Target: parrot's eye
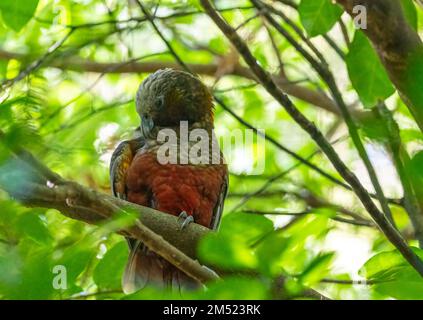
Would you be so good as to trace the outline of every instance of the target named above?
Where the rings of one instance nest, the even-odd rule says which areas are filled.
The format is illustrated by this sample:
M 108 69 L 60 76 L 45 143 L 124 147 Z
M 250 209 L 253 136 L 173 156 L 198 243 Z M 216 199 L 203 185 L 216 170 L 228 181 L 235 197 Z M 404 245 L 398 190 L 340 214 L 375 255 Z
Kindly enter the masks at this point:
M 164 108 L 165 102 L 164 96 L 161 96 L 157 97 L 155 102 L 156 106 L 156 107 L 158 110 L 162 110 Z

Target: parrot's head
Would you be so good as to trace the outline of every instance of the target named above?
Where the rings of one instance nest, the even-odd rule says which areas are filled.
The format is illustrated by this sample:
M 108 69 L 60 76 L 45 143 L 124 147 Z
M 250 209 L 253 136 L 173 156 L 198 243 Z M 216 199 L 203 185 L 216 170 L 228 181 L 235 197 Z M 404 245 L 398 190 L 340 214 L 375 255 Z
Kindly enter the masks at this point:
M 141 120 L 141 130 L 144 136 L 149 136 L 154 128 L 173 127 L 179 127 L 181 121 L 188 121 L 189 126 L 196 124 L 205 129 L 213 128 L 213 108 L 212 97 L 207 87 L 203 84 L 199 78 L 187 72 L 167 68 L 159 70 L 147 77 L 141 84 L 138 90 L 136 98 L 136 108 Z

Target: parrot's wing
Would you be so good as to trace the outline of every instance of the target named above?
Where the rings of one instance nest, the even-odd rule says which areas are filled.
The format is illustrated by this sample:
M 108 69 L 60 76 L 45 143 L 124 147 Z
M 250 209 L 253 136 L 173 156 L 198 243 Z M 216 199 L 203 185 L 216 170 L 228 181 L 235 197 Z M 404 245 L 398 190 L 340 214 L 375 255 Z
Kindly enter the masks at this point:
M 224 202 L 228 192 L 229 181 L 228 177 L 228 173 L 226 172 L 224 177 L 219 196 L 218 200 L 214 208 L 211 222 L 210 227 L 213 230 L 217 230 L 219 227 L 224 207 Z
M 140 149 L 144 143 L 143 139 L 137 138 L 138 139 L 129 140 L 121 142 L 117 147 L 113 153 L 111 158 L 110 167 L 110 176 L 111 190 L 114 196 L 126 200 L 127 196 L 126 187 L 126 173 L 138 149 Z

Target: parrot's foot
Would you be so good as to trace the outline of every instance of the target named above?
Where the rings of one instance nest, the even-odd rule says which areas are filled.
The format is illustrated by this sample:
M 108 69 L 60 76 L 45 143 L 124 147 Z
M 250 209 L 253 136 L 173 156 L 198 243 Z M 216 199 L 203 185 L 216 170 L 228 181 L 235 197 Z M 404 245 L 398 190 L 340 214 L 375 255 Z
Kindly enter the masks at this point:
M 187 211 L 182 211 L 178 217 L 178 222 L 182 223 L 181 224 L 181 230 L 182 230 L 187 227 L 190 223 L 194 222 L 194 219 L 192 215 L 189 215 L 185 212 Z

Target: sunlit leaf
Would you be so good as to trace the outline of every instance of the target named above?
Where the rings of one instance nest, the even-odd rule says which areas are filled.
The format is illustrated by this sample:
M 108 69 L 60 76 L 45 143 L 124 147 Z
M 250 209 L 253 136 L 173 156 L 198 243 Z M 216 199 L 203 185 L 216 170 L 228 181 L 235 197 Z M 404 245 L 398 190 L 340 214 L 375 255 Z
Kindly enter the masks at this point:
M 422 105 L 423 97 L 423 50 L 417 50 L 414 52 L 410 52 L 406 67 L 405 74 L 404 82 L 403 86 L 407 93 L 408 99 L 405 101 L 411 113 L 416 120 L 421 124 L 423 120 L 423 103 Z
M 411 129 L 408 130 L 404 129 L 406 130 L 401 130 L 400 135 L 401 133 L 401 140 L 405 143 L 412 141 L 423 141 L 423 133 L 417 130 Z
M 374 282 L 364 286 L 321 282 L 322 278 L 348 280 L 357 280 L 352 246 L 360 246 L 360 252 L 373 254 L 393 249 L 377 228 L 363 228 L 332 220 L 338 215 L 337 205 L 365 217 L 365 210 L 351 191 L 344 190 L 303 164 L 291 169 L 299 160 L 281 151 L 276 142 L 306 158 L 317 151 L 316 145 L 257 80 L 254 74 L 227 38 L 204 12 L 199 0 L 150 0 L 144 2 L 154 16 L 158 27 L 179 56 L 242 120 L 265 131 L 274 141 L 263 149 L 258 147 L 260 140 L 243 135 L 246 149 L 237 144 L 232 150 L 223 150 L 230 169 L 229 195 L 226 200 L 221 228 L 200 240 L 197 258 L 200 263 L 214 270 L 221 278 L 195 290 L 183 288 L 171 290 L 150 286 L 128 295 L 121 291 L 121 280 L 129 251 L 120 230 L 133 226 L 138 214 L 130 209 L 115 212 L 114 218 L 92 225 L 66 217 L 57 210 L 27 207 L 6 191 L 24 192 L 40 191 L 27 181 L 45 181 L 26 164 L 11 153 L 11 147 L 23 147 L 61 176 L 97 191 L 110 194 L 109 166 L 111 154 L 120 141 L 132 138 L 140 122 L 135 106 L 135 96 L 141 81 L 158 68 L 178 65 L 173 54 L 155 54 L 169 49 L 132 1 L 79 0 L 73 1 L 0 0 L 0 83 L 18 76 L 24 70 L 30 71 L 25 77 L 14 79 L 0 94 L 0 185 L 6 190 L 0 190 L 0 299 L 245 299 L 286 298 L 305 299 L 304 294 L 313 288 L 334 299 L 391 299 L 418 298 L 422 296 L 420 279 L 397 252 L 377 255 L 366 264 L 365 280 Z M 354 118 L 363 136 L 381 145 L 390 141 L 385 122 L 356 106 L 357 95 L 366 108 L 389 97 L 394 90 L 369 40 L 353 27 L 352 19 L 334 0 L 292 0 L 298 10 L 274 1 L 265 2 L 288 15 L 325 56 L 346 101 L 354 109 Z M 343 138 L 337 115 L 324 112 L 317 106 L 330 104 L 331 96 L 326 84 L 293 46 L 262 19 L 249 0 L 216 1 L 216 7 L 231 26 L 235 28 L 259 63 L 291 98 L 296 107 L 322 130 L 347 166 L 358 172 L 357 153 L 349 140 Z M 420 52 L 408 52 L 409 59 L 402 64 L 404 85 L 399 93 L 386 101 L 400 132 L 405 170 L 418 199 L 423 199 L 423 186 L 421 145 L 423 137 L 414 120 L 420 117 L 423 98 L 423 65 Z M 214 127 L 217 135 L 224 138 L 233 133 L 254 134 L 243 130 L 247 127 L 215 102 Z M 399 182 L 384 174 L 383 159 L 396 155 L 379 151 L 371 156 L 383 187 L 390 197 L 401 198 L 403 188 Z M 415 245 L 407 210 L 401 206 L 391 206 L 399 230 Z M 400 0 L 407 22 L 420 33 L 423 25 L 417 23 L 422 14 L 416 9 L 414 0 Z M 356 33 L 346 60 L 332 50 L 322 35 L 329 34 L 342 51 L 350 40 L 341 32 Z M 327 157 L 321 151 L 309 159 L 313 164 L 341 179 Z M 294 216 L 232 213 L 233 208 L 261 212 L 307 213 Z M 74 26 L 74 31 L 66 41 L 51 54 L 45 55 L 53 43 L 57 43 Z M 265 159 L 264 171 L 252 176 L 248 167 Z M 66 287 L 53 286 L 58 270 L 65 271 Z M 338 24 L 343 13 L 346 30 Z M 293 29 L 286 25 L 288 31 L 299 40 Z M 347 68 L 351 81 L 344 80 Z M 73 214 L 82 214 L 76 206 Z M 272 13 L 279 23 L 286 23 Z M 285 171 L 283 178 L 273 178 Z M 137 59 L 150 54 L 148 59 Z M 146 204 L 157 204 L 157 199 Z M 349 242 L 350 237 L 360 242 Z

